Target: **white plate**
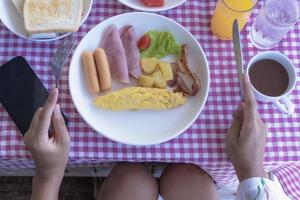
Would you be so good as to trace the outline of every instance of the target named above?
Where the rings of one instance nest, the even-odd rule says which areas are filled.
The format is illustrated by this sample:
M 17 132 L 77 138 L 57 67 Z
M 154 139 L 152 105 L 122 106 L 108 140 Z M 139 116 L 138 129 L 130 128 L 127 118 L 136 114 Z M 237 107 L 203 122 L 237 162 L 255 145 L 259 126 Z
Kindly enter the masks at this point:
M 156 12 L 168 10 L 176 7 L 179 6 L 185 2 L 187 0 L 165 0 L 165 5 L 162 7 L 148 7 L 143 4 L 141 0 L 117 0 L 121 3 L 131 8 L 142 11 L 152 12 Z
M 93 28 L 82 40 L 79 44 L 73 55 L 69 70 L 69 87 L 72 98 L 76 108 L 83 118 L 95 131 L 112 140 L 122 143 L 136 145 L 148 145 L 160 143 L 167 141 L 177 136 L 188 128 L 195 120 L 203 108 L 207 98 L 210 80 L 208 64 L 204 53 L 201 47 L 197 41 L 184 27 L 172 20 L 162 16 L 150 13 L 145 13 L 135 12 L 133 13 L 128 13 L 112 17 L 102 22 Z M 90 95 L 87 89 L 81 64 L 81 55 L 84 50 L 94 51 L 99 45 L 102 37 L 106 28 L 114 23 L 120 28 L 125 25 L 133 24 L 139 37 L 149 30 L 168 31 L 172 32 L 179 44 L 187 44 L 189 51 L 189 55 L 188 59 L 191 70 L 195 72 L 201 79 L 201 91 L 194 97 L 188 98 L 186 104 L 171 110 L 157 111 L 113 111 L 96 108 L 93 104 L 93 96 Z M 118 90 L 121 86 L 117 82 L 113 82 L 113 90 Z
M 23 38 L 35 41 L 51 41 L 60 39 L 70 34 L 71 33 L 67 33 L 61 34 L 58 37 L 45 39 L 37 39 L 29 38 L 25 30 L 23 17 L 21 16 L 15 7 L 12 2 L 12 0 L 0 0 L 0 18 L 4 25 L 11 31 L 17 35 Z M 85 23 L 84 22 L 87 18 L 89 14 L 92 7 L 93 1 L 94 0 L 83 0 L 83 15 L 81 20 L 81 24 Z

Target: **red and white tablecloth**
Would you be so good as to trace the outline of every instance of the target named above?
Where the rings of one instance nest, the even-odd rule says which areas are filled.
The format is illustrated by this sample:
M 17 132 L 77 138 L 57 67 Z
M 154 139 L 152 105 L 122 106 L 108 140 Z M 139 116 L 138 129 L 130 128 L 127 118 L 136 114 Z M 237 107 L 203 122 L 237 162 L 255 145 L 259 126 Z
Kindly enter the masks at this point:
M 217 182 L 225 184 L 236 178 L 231 164 L 228 160 L 224 147 L 225 132 L 229 125 L 232 118 L 231 116 L 239 101 L 239 90 L 232 45 L 230 41 L 221 41 L 213 36 L 210 29 L 210 20 L 213 13 L 216 1 L 187 0 L 185 4 L 175 9 L 159 13 L 177 21 L 188 29 L 197 38 L 208 58 L 211 75 L 210 93 L 205 108 L 193 125 L 184 133 L 170 141 L 159 145 L 143 147 L 139 146 L 129 146 L 113 142 L 94 132 L 83 120 L 77 112 L 70 97 L 68 86 L 68 63 L 65 67 L 60 85 L 60 103 L 69 120 L 69 130 L 71 138 L 71 149 L 69 166 L 82 165 L 91 165 L 117 161 L 156 162 L 187 162 L 197 164 L 210 173 Z M 270 126 L 266 148 L 265 161 L 266 168 L 274 171 L 284 184 L 286 190 L 293 199 L 300 199 L 300 87 L 298 83 L 296 88 L 290 96 L 296 107 L 295 113 L 290 117 L 285 117 L 271 104 L 259 104 L 259 111 L 262 117 Z M 33 42 L 19 38 L 7 29 L 4 25 L 0 22 L 0 65 L 15 56 L 22 55 L 27 59 L 46 87 L 49 89 L 55 84 L 49 62 L 60 42 Z M 0 104 L 0 169 L 5 170 L 33 167 L 30 155 L 26 150 L 21 135 L 3 107 Z M 115 0 L 96 0 L 87 21 L 83 24 L 78 33 L 74 34 L 78 41 L 92 28 L 97 24 L 110 17 L 122 13 L 135 11 L 122 5 Z M 281 44 L 275 49 L 287 55 L 295 63 L 299 77 L 300 47 L 300 24 L 298 23 L 294 30 L 290 32 Z M 258 9 L 256 9 L 251 20 L 242 33 L 242 39 L 245 55 L 244 59 L 247 61 L 259 51 L 249 41 L 249 30 Z

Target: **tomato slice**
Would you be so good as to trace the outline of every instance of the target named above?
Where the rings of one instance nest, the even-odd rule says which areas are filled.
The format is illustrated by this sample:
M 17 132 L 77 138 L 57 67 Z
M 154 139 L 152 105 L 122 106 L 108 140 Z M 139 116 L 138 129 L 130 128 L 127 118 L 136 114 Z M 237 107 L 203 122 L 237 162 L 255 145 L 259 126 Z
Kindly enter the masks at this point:
M 164 0 L 142 0 L 142 1 L 146 6 L 151 7 L 157 7 L 164 6 Z
M 146 34 L 144 35 L 139 39 L 138 44 L 139 49 L 142 50 L 148 49 L 151 43 L 151 39 L 149 35 L 150 34 Z

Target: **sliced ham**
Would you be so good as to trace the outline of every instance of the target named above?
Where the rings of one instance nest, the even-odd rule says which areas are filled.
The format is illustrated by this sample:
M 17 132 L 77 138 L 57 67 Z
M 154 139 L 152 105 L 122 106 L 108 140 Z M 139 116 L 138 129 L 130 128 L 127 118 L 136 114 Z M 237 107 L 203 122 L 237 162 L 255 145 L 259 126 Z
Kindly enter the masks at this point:
M 120 29 L 121 38 L 125 51 L 127 60 L 128 70 L 129 72 L 134 78 L 138 79 L 140 76 L 142 72 L 141 73 L 140 60 L 140 52 L 137 45 L 137 38 L 135 30 L 133 26 L 124 26 L 124 27 Z
M 107 55 L 108 61 L 110 68 L 111 73 L 113 78 L 117 80 L 125 83 L 129 83 L 129 77 L 128 68 L 125 50 L 124 49 L 123 44 L 121 40 L 120 33 L 118 29 L 114 24 L 107 29 L 106 35 L 103 38 L 102 43 L 101 41 L 101 46 L 105 51 Z

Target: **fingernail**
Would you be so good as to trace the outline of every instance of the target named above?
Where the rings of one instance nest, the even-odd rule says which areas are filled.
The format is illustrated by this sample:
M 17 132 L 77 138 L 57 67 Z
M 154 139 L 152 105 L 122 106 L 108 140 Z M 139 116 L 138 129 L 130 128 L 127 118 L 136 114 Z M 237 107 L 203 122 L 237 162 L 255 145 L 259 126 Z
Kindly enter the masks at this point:
M 250 80 L 249 76 L 246 72 L 244 75 L 245 81 L 249 82 Z
M 52 88 L 49 95 L 54 96 L 56 95 L 57 91 L 57 89 L 56 88 Z

